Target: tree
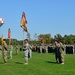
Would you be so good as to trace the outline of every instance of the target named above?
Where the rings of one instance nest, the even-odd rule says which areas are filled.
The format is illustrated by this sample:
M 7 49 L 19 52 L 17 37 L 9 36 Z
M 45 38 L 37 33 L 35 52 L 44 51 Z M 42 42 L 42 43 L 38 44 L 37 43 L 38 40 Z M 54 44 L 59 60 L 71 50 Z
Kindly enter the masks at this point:
M 27 33 L 27 36 L 28 40 L 31 40 L 30 35 L 30 33 Z
M 38 36 L 36 32 L 34 35 L 34 40 L 38 40 Z
M 59 34 L 56 34 L 54 37 L 54 39 L 59 41 L 59 40 L 63 41 L 63 37 Z
M 64 35 L 64 37 L 63 40 L 64 38 L 64 43 L 67 44 L 74 44 L 75 42 L 75 35 L 69 34 L 71 35 Z
M 38 39 L 39 41 L 44 40 L 45 43 L 47 44 L 51 43 L 52 38 L 50 34 L 40 34 L 38 37 Z

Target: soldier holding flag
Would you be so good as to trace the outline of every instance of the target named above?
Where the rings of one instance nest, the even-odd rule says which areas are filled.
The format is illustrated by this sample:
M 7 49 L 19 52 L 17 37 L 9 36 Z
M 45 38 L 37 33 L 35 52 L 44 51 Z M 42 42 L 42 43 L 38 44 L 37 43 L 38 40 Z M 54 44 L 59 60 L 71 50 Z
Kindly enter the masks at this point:
M 28 39 L 25 39 L 24 41 L 24 31 L 28 33 L 28 30 L 26 26 L 27 22 L 25 13 L 23 11 L 21 20 L 20 25 L 23 29 L 23 49 L 24 53 L 25 63 L 23 63 L 27 65 L 28 63 L 28 58 L 29 46 Z
M 25 39 L 24 42 L 23 50 L 24 52 L 24 57 L 25 61 L 24 65 L 27 65 L 28 63 L 28 54 L 30 46 L 29 47 L 28 39 Z
M 10 57 L 11 60 L 12 58 L 12 50 L 13 48 L 11 43 L 10 45 L 11 41 L 10 43 L 11 39 L 10 36 L 11 38 L 11 31 L 9 27 L 8 32 L 8 33 L 9 45 Z
M 7 48 L 7 44 L 4 38 L 3 41 L 3 52 L 4 62 L 6 65 L 7 61 L 7 55 L 8 49 Z

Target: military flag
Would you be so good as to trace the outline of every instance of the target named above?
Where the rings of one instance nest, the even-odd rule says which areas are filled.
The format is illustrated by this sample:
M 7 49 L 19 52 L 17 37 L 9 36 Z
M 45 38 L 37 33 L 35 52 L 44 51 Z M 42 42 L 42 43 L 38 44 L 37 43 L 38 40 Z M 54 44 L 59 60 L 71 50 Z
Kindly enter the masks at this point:
M 9 39 L 11 35 L 11 31 L 9 27 L 8 32 L 8 37 Z
M 24 30 L 24 31 L 28 32 L 28 30 L 26 26 L 27 22 L 25 13 L 23 11 L 21 20 L 20 25 Z

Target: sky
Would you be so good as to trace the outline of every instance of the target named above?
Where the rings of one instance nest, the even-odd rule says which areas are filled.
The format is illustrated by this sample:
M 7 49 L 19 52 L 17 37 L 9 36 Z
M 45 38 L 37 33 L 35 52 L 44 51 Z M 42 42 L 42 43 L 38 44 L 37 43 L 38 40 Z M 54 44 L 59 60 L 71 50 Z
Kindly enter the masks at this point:
M 37 33 L 37 35 L 42 34 L 51 34 L 52 37 L 54 37 L 54 35 L 59 34 L 61 34 L 63 37 L 66 33 L 66 35 L 70 35 L 71 34 L 75 35 L 75 0 L 0 0 L 0 17 L 3 18 L 4 18 L 4 23 L 2 27 L 0 27 L 0 36 L 2 36 L 2 35 L 6 38 L 8 38 L 8 30 L 10 27 L 11 33 L 11 38 L 16 38 L 14 39 L 22 40 L 23 38 L 23 30 L 20 26 L 20 23 L 23 10 L 24 11 L 26 15 L 26 18 L 28 23 L 26 25 L 28 29 L 28 31 L 30 34 L 32 39 L 34 38 L 34 34 Z M 24 38 L 27 38 L 27 35 L 26 37 L 27 33 L 25 31 L 24 34 Z

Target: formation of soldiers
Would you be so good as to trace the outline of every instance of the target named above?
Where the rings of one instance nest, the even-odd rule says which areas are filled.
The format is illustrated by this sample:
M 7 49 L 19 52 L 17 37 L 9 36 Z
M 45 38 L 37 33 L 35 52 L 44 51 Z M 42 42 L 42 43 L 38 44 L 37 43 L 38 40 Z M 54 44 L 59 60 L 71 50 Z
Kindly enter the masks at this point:
M 7 43 L 6 43 L 6 40 L 3 39 L 3 41 L 2 44 L 0 44 L 0 60 L 2 58 L 2 55 L 3 55 L 3 59 L 4 59 L 4 64 L 7 64 L 7 60 L 8 58 L 7 57 L 8 57 L 8 51 L 10 53 L 10 59 L 12 59 L 12 51 L 13 51 L 13 47 L 12 44 L 10 44 L 8 49 Z M 27 65 L 28 64 L 28 58 L 32 58 L 32 50 L 31 49 L 32 49 L 31 45 L 28 43 L 28 39 L 26 39 L 24 40 L 24 45 L 23 45 L 22 50 L 24 51 L 24 59 L 25 59 L 25 62 L 24 65 Z M 19 49 L 17 43 L 15 47 L 16 55 L 18 55 L 18 50 Z M 9 49 L 9 50 L 8 50 Z
M 55 55 L 56 63 L 63 64 L 64 64 L 64 49 L 65 51 L 64 46 L 61 41 L 55 41 L 55 48 L 54 46 L 55 51 Z M 24 61 L 25 59 L 24 65 L 27 65 L 28 63 L 28 58 L 32 58 L 32 46 L 28 43 L 28 39 L 25 39 L 24 41 L 24 45 L 22 46 L 22 50 L 24 53 Z M 5 40 L 3 40 L 3 42 L 2 47 L 0 43 L 0 60 L 2 57 L 2 53 L 3 55 L 4 62 L 6 65 L 7 61 L 7 58 L 8 54 L 7 56 L 8 52 L 8 48 Z M 44 51 L 47 52 L 48 51 L 46 46 L 44 46 L 44 41 L 41 41 L 40 52 L 41 54 L 43 50 Z M 10 59 L 12 59 L 12 54 L 13 48 L 12 44 L 9 45 L 9 49 L 10 53 L 9 51 L 10 55 Z M 15 47 L 16 55 L 18 54 L 18 48 L 19 50 L 17 43 Z

